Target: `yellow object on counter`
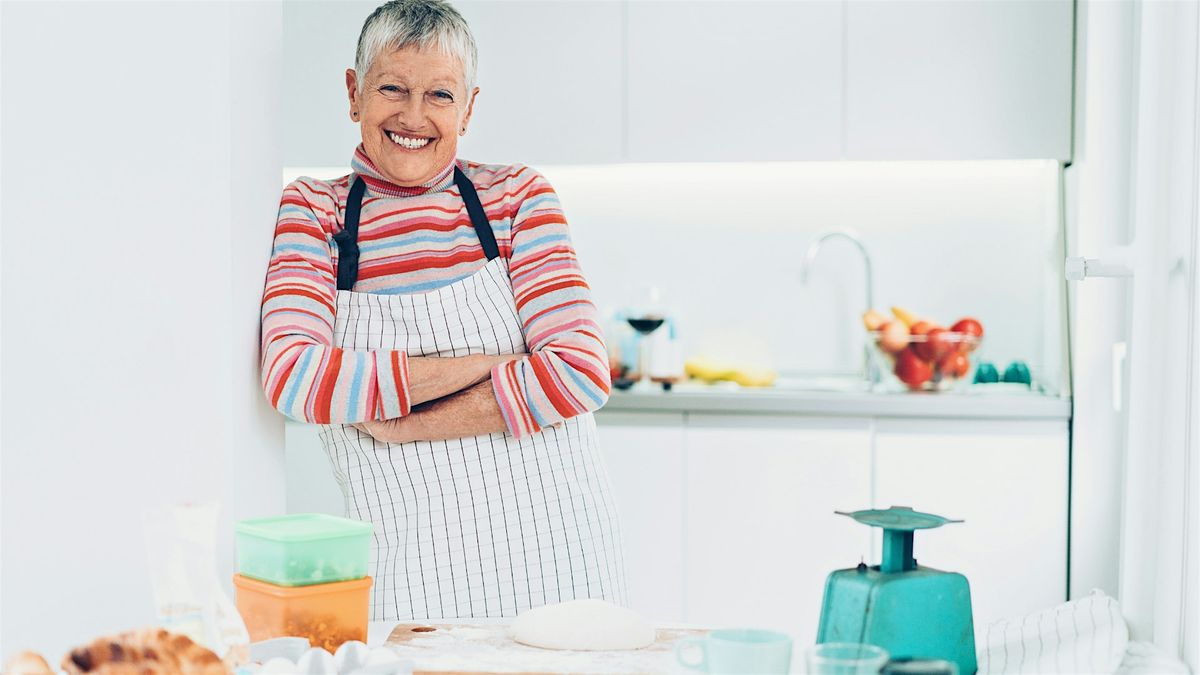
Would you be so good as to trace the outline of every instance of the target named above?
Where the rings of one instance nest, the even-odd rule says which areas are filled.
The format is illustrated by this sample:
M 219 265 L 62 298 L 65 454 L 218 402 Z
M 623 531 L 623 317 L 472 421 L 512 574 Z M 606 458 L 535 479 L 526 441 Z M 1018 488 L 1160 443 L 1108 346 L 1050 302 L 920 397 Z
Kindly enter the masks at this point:
M 911 326 L 921 320 L 915 314 L 901 307 L 893 306 L 891 310 L 895 317 L 907 326 L 911 328 Z
M 777 373 L 768 369 L 736 366 L 701 357 L 685 361 L 685 372 L 691 377 L 709 382 L 724 381 L 731 381 L 745 387 L 762 387 L 771 386 L 777 378 Z

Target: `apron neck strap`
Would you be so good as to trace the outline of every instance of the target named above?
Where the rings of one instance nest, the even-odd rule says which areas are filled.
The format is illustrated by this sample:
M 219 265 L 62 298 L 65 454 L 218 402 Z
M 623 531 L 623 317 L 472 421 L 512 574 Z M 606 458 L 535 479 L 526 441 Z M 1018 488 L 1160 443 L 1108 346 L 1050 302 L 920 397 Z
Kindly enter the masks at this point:
M 361 176 L 357 176 L 348 196 L 343 229 L 333 237 L 338 247 L 339 252 L 337 276 L 337 290 L 351 290 L 357 279 L 359 264 L 359 250 L 357 238 L 362 199 L 366 185 Z
M 486 256 L 489 261 L 499 257 L 499 250 L 494 234 L 484 210 L 481 204 L 475 186 L 456 164 L 454 171 L 454 178 L 466 207 L 471 220 Z
M 343 229 L 333 237 L 339 251 L 337 278 L 337 289 L 351 291 L 357 279 L 359 264 L 359 249 L 357 240 L 362 201 L 366 186 L 361 176 L 356 176 L 347 199 Z M 467 176 L 456 165 L 454 169 L 454 178 L 484 252 L 489 261 L 499 257 L 499 249 L 494 234 L 473 184 Z

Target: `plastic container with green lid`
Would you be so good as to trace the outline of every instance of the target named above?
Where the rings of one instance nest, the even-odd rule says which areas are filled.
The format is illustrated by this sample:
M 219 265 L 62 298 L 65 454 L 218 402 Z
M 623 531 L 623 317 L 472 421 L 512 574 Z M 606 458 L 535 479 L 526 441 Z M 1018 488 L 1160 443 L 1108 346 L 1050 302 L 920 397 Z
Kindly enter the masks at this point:
M 238 571 L 241 575 L 282 586 L 302 586 L 364 578 L 367 574 L 372 524 L 323 514 L 310 513 L 241 520 L 236 527 L 237 559 Z

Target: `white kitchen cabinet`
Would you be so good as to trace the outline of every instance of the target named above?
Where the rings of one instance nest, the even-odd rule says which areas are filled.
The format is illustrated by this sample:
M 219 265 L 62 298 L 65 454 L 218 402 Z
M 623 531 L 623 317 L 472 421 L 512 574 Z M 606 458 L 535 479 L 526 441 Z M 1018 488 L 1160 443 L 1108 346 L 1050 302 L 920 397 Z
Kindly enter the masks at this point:
M 627 159 L 634 161 L 728 161 L 837 159 L 841 154 L 842 133 L 841 4 L 834 2 L 766 2 L 741 0 L 706 2 L 629 2 L 627 24 L 628 38 L 627 71 L 628 122 Z
M 1069 0 L 858 0 L 846 3 L 846 159 L 948 159 L 1071 158 L 1073 37 L 1073 3 Z
M 870 502 L 870 436 L 868 420 L 689 414 L 686 433 L 686 616 L 689 623 L 708 626 L 760 626 L 786 631 L 808 642 L 815 641 L 825 579 L 832 570 L 853 566 L 868 556 L 870 535 L 863 527 L 833 514 L 834 509 L 865 508 Z
M 516 0 L 503 2 L 467 1 L 454 3 L 471 26 L 479 50 L 478 95 L 468 133 L 461 140 L 459 156 L 488 163 L 575 164 L 616 162 L 621 160 L 623 103 L 622 56 L 622 3 L 615 0 L 580 2 L 544 2 Z
M 994 619 L 1026 615 L 1067 600 L 1068 429 L 1066 421 L 1023 421 L 1019 424 L 1003 421 L 963 420 L 880 420 L 875 441 L 876 507 L 901 505 L 966 522 L 915 533 L 915 556 L 920 564 L 964 574 L 970 583 L 977 633 Z
M 469 132 L 461 141 L 459 156 L 488 163 L 599 164 L 626 161 L 759 161 L 770 160 L 1071 158 L 1073 13 L 1072 0 L 808 0 L 620 1 L 464 0 L 455 4 L 471 25 L 479 49 L 478 96 Z M 284 6 L 284 161 L 287 166 L 345 166 L 359 138 L 359 128 L 349 120 L 344 78 L 362 22 L 377 3 L 357 0 L 288 3 Z
M 613 414 L 598 415 L 599 439 L 620 517 L 627 582 L 631 607 L 656 622 L 684 622 L 684 477 L 685 468 L 683 414 Z

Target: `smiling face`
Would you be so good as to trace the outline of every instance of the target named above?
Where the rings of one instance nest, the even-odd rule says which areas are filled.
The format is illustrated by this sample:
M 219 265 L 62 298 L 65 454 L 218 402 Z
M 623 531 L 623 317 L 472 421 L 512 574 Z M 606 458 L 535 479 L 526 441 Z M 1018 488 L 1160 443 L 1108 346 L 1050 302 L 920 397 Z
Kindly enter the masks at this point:
M 407 47 L 376 56 L 364 78 L 361 94 L 357 89 L 357 73 L 352 69 L 347 70 L 346 81 L 350 102 L 351 119 L 359 123 L 365 152 L 383 176 L 399 186 L 417 186 L 432 180 L 456 155 L 458 136 L 465 134 L 478 88 L 468 93 L 463 78 L 463 70 L 458 60 L 436 51 Z

